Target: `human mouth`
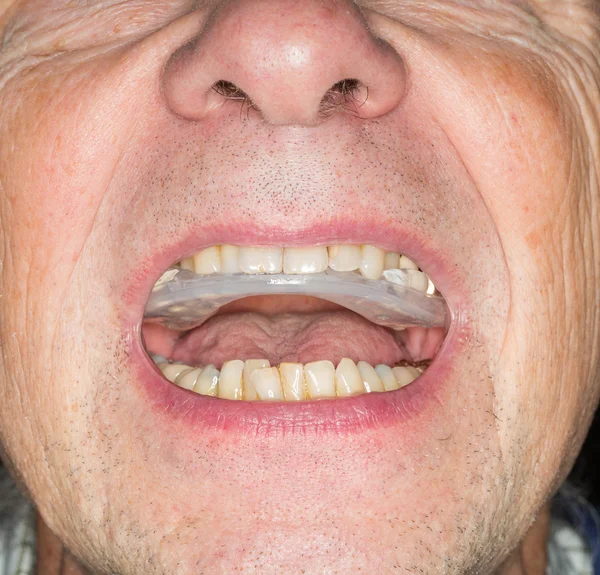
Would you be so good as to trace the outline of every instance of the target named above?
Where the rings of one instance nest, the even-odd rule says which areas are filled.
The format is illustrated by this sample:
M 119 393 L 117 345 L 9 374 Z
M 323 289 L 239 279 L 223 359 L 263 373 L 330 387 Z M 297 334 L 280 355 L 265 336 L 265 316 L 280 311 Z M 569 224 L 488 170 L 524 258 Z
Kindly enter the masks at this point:
M 147 351 L 164 378 L 182 390 L 227 401 L 288 403 L 347 398 L 360 395 L 398 392 L 422 377 L 442 346 L 449 327 L 448 323 L 413 322 L 393 329 L 383 321 L 381 325 L 345 308 L 334 295 L 327 300 L 315 297 L 310 292 L 282 295 L 270 287 L 261 293 L 226 303 L 191 329 L 160 325 L 152 318 L 144 323 L 142 334 Z M 281 247 L 261 247 L 226 245 L 213 245 L 176 262 L 156 284 L 165 283 L 181 270 L 194 279 L 208 278 L 222 282 L 222 286 L 248 276 L 272 277 L 301 276 L 316 278 L 323 274 L 335 278 L 338 274 L 347 282 L 366 280 L 368 285 L 385 284 L 393 271 L 408 282 L 411 295 L 438 304 L 444 301 L 432 280 L 407 256 L 368 244 L 337 244 L 325 246 Z

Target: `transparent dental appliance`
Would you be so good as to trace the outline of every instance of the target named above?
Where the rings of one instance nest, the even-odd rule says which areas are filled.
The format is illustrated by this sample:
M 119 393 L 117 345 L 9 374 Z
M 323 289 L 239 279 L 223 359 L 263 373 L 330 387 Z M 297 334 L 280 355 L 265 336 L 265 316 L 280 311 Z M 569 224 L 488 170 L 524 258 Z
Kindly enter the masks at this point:
M 226 304 L 250 296 L 277 294 L 309 295 L 341 305 L 377 324 L 398 330 L 413 326 L 434 327 L 447 327 L 450 319 L 445 300 L 439 295 L 429 295 L 412 287 L 419 271 L 406 269 L 385 270 L 383 279 L 369 280 L 354 272 L 338 272 L 331 270 L 313 274 L 229 274 L 197 275 L 190 271 L 177 268 L 169 268 L 154 286 L 145 310 L 144 321 L 161 324 L 174 330 L 187 330 L 201 325 Z

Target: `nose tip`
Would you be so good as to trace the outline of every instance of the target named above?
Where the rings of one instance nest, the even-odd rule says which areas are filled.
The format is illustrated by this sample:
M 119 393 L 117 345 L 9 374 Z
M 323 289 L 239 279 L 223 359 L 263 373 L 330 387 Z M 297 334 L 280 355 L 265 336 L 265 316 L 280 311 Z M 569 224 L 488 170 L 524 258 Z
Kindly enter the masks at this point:
M 401 102 L 405 90 L 406 78 L 403 60 L 388 44 L 378 39 L 371 33 L 365 19 L 350 0 L 233 0 L 217 7 L 195 39 L 174 53 L 164 71 L 163 84 L 166 101 L 175 114 L 191 120 L 201 120 L 210 113 L 217 113 L 225 100 L 241 100 L 259 112 L 265 121 L 279 125 L 314 125 L 332 114 L 349 112 L 365 119 L 376 118 L 389 112 Z

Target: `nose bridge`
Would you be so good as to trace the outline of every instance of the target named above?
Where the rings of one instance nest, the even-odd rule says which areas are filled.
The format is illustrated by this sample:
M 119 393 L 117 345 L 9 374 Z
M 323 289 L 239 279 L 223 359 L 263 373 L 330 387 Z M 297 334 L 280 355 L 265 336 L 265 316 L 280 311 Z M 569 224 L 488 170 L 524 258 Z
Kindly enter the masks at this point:
M 320 120 L 324 102 L 333 94 L 335 103 L 349 96 L 343 92 L 351 85 L 355 99 L 353 112 L 364 118 L 376 117 L 388 112 L 400 102 L 405 86 L 405 70 L 401 57 L 386 44 L 375 39 L 362 15 L 353 3 L 347 0 L 232 0 L 217 7 L 193 43 L 173 56 L 165 71 L 164 86 L 168 103 L 178 115 L 197 121 L 221 106 L 214 87 L 228 85 L 229 93 L 220 93 L 220 99 L 234 96 L 246 98 L 269 123 L 312 125 Z

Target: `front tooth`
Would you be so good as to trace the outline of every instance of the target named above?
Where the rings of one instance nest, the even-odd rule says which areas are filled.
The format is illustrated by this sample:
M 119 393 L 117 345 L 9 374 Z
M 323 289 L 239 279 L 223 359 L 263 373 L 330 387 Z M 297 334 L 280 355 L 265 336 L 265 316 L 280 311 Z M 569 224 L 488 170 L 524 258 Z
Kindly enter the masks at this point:
M 190 369 L 192 370 L 182 372 L 175 380 L 175 384 L 182 388 L 189 390 L 193 390 L 196 383 L 198 377 L 202 371 L 202 368 Z
M 190 258 L 185 258 L 180 261 L 180 268 L 194 272 L 195 271 L 194 266 L 194 261 L 192 257 L 188 257 Z
M 251 375 L 255 370 L 270 367 L 270 362 L 266 359 L 253 359 L 251 360 L 246 360 L 244 364 L 243 374 L 244 392 L 244 399 L 253 401 L 259 399 L 251 382 Z
M 392 371 L 397 381 L 400 388 L 404 387 L 409 384 L 413 381 L 420 376 L 420 372 L 415 368 L 411 366 L 401 366 L 397 367 L 394 367 Z
M 360 245 L 334 245 L 329 247 L 328 253 L 329 257 L 329 266 L 333 271 L 343 272 L 354 271 L 360 268 L 362 257 Z
M 418 266 L 411 260 L 407 257 L 403 255 L 402 255 L 399 260 L 399 269 L 409 269 L 418 270 Z
M 177 363 L 170 364 L 160 364 L 159 367 L 166 379 L 174 383 L 178 376 L 184 372 L 189 371 L 193 369 L 192 367 L 185 364 Z
M 242 379 L 244 364 L 244 362 L 240 360 L 232 360 L 224 363 L 221 369 L 219 381 L 218 392 L 219 397 L 234 400 L 239 400 L 243 399 L 243 390 Z
M 400 254 L 393 252 L 386 252 L 384 259 L 384 267 L 387 271 L 387 269 L 399 269 L 399 264 Z
M 221 272 L 221 262 L 219 246 L 212 246 L 193 255 L 194 267 L 195 273 L 199 275 L 207 275 Z
M 361 376 L 366 392 L 382 392 L 386 390 L 376 370 L 369 363 L 362 361 L 358 361 L 357 367 Z
M 375 367 L 375 370 L 379 376 L 381 380 L 386 391 L 390 391 L 395 390 L 400 388 L 400 385 L 395 376 L 391 367 L 387 365 L 381 364 Z
M 283 269 L 283 248 L 267 248 L 245 247 L 240 247 L 239 252 L 239 265 L 242 272 L 250 274 L 266 273 L 270 274 L 281 273 Z
M 276 367 L 270 368 L 256 369 L 250 377 L 250 381 L 256 392 L 260 400 L 281 401 L 284 399 L 279 373 Z
M 361 248 L 361 256 L 362 254 L 360 269 L 361 274 L 368 279 L 378 279 L 382 276 L 384 269 L 385 251 L 372 245 L 363 245 Z
M 239 247 L 231 245 L 221 245 L 221 273 L 226 274 L 232 274 L 239 273 L 240 269 L 238 261 L 239 255 Z
M 335 397 L 335 369 L 333 363 L 326 360 L 305 364 L 304 371 L 308 389 L 308 393 L 310 397 Z
M 213 364 L 208 364 L 202 371 L 198 377 L 194 386 L 193 391 L 202 395 L 217 396 L 220 373 Z
M 365 389 L 361 375 L 355 363 L 350 358 L 343 358 L 339 363 L 335 372 L 337 396 L 348 396 L 360 393 L 364 393 Z
M 306 274 L 323 272 L 327 269 L 329 261 L 326 247 L 321 246 L 319 247 L 293 247 L 284 249 L 283 264 L 283 271 L 287 274 Z
M 306 399 L 306 393 L 303 366 L 301 363 L 288 363 L 284 362 L 279 365 L 280 378 L 282 383 L 285 398 L 287 401 L 300 400 Z

